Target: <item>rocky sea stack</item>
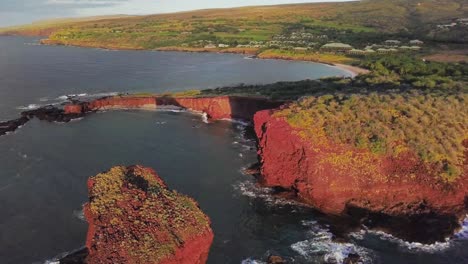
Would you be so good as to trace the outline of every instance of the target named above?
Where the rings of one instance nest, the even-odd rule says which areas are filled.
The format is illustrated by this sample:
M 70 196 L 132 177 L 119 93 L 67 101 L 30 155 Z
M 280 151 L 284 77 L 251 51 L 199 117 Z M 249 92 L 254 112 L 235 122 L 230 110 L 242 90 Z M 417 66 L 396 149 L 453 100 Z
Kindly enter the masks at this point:
M 200 209 L 196 201 L 175 191 L 169 190 L 165 183 L 152 169 L 138 166 L 130 167 L 115 167 L 107 172 L 96 175 L 88 180 L 89 200 L 84 209 L 86 218 L 89 223 L 89 227 L 86 244 L 88 254 L 83 262 L 88 263 L 160 263 L 167 264 L 171 263 L 200 264 L 205 263 L 214 237 L 210 224 L 210 220 Z

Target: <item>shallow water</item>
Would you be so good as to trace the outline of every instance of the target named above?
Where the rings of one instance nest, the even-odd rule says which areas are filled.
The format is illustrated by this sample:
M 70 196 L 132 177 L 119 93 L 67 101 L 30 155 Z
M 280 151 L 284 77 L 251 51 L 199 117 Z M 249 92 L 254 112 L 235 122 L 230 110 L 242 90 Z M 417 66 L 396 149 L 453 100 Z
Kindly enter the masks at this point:
M 88 177 L 117 165 L 141 164 L 155 169 L 170 187 L 195 198 L 212 220 L 215 238 L 208 263 L 258 263 L 270 254 L 282 255 L 295 263 L 319 263 L 340 261 L 350 253 L 359 253 L 367 263 L 468 263 L 468 227 L 450 242 L 427 246 L 411 244 L 377 233 L 355 233 L 347 244 L 334 242 L 326 224 L 321 223 L 312 211 L 299 205 L 271 196 L 271 190 L 255 186 L 253 179 L 240 173 L 241 168 L 257 161 L 253 142 L 243 138 L 244 126 L 225 121 L 206 124 L 201 116 L 187 113 L 132 111 L 112 111 L 96 114 L 68 124 L 47 123 L 34 120 L 10 135 L 0 138 L 0 263 L 41 263 L 63 252 L 80 248 L 84 243 L 88 224 L 82 220 L 81 206 L 87 199 L 86 181 Z M 4 73 L 9 63 L 1 59 L 0 100 L 1 117 L 17 114 L 17 106 L 33 103 L 45 96 L 52 98 L 63 94 L 109 92 L 112 88 L 99 90 L 99 75 L 91 73 L 97 68 L 110 74 L 114 65 L 95 65 L 89 70 L 86 64 L 73 66 L 77 72 L 55 79 L 60 69 L 52 60 L 66 60 L 66 58 L 54 58 L 42 62 L 49 71 L 42 71 L 39 62 L 27 55 L 32 51 L 21 51 L 18 56 L 19 65 L 13 75 Z M 27 50 L 32 47 L 43 49 L 52 57 L 54 51 L 69 58 L 81 58 L 82 55 L 69 55 L 76 52 L 99 57 L 108 51 L 79 49 L 62 47 L 20 46 Z M 202 54 L 186 54 L 190 60 L 219 60 L 215 58 L 231 59 L 241 64 L 247 61 L 236 55 Z M 189 81 L 183 78 L 179 82 L 181 89 L 204 83 L 194 77 Z M 275 67 L 295 67 L 288 63 L 269 61 Z M 220 78 L 218 74 L 213 83 L 228 84 L 232 80 Z M 77 77 L 87 73 L 94 82 L 83 82 Z M 34 85 L 37 80 L 50 81 L 50 86 Z M 19 78 L 23 72 L 36 72 L 29 78 Z M 76 89 L 67 91 L 62 84 L 75 84 Z M 199 70 L 198 75 L 209 77 L 210 70 Z M 123 76 L 114 76 L 123 83 L 120 87 L 128 86 Z M 25 39 L 7 38 L 7 41 L 22 43 Z M 156 75 L 148 74 L 145 80 L 158 79 Z M 0 48 L 1 56 L 9 56 L 4 50 Z M 149 53 L 129 52 L 136 55 Z M 123 56 L 132 57 L 123 51 Z M 244 76 L 238 75 L 239 82 Z M 119 57 L 118 52 L 111 56 Z M 148 89 L 153 85 L 146 83 Z

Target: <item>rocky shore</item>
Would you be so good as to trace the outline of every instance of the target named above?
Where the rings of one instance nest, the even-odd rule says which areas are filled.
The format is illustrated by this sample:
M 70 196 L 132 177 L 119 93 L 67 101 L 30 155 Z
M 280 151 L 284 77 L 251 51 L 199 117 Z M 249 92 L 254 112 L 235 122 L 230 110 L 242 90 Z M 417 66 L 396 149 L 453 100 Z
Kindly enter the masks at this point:
M 301 134 L 301 130 L 293 127 L 282 117 L 275 116 L 274 109 L 257 112 L 254 119 L 255 129 L 258 139 L 258 151 L 261 163 L 260 182 L 268 187 L 279 187 L 295 193 L 299 199 L 327 214 L 346 218 L 355 223 L 374 229 L 382 230 L 409 241 L 431 243 L 444 240 L 454 234 L 466 214 L 468 202 L 468 177 L 466 169 L 468 164 L 468 151 L 465 151 L 464 171 L 458 180 L 452 183 L 445 183 L 437 180 L 431 167 L 422 163 L 414 153 L 408 152 L 397 157 L 383 156 L 374 156 L 363 150 L 347 146 L 336 144 L 331 141 L 315 145 Z M 468 147 L 466 140 L 464 148 Z
M 81 115 L 96 111 L 118 109 L 154 109 L 165 106 L 173 106 L 178 107 L 196 112 L 206 113 L 208 118 L 213 120 L 228 119 L 239 119 L 251 121 L 255 113 L 261 110 L 268 109 L 273 109 L 285 103 L 282 101 L 274 101 L 264 98 L 232 96 L 204 97 L 180 97 L 158 96 L 114 96 L 99 99 L 89 102 L 82 102 L 69 104 L 65 106 L 64 111 L 65 115 Z
M 374 156 L 361 149 L 356 149 L 351 146 L 335 144 L 330 140 L 317 147 L 302 136 L 300 129 L 294 128 L 284 119 L 275 115 L 276 109 L 289 107 L 283 102 L 260 98 L 233 96 L 199 97 L 138 96 L 127 95 L 106 97 L 87 102 L 73 101 L 62 108 L 47 107 L 22 113 L 22 118 L 0 124 L 1 132 L 10 132 L 35 117 L 41 120 L 60 122 L 66 122 L 98 111 L 116 109 L 158 109 L 159 107 L 172 106 L 204 113 L 212 120 L 229 119 L 239 119 L 253 121 L 258 142 L 260 183 L 266 186 L 290 191 L 295 197 L 326 214 L 344 219 L 352 225 L 382 230 L 409 241 L 429 243 L 441 241 L 450 236 L 460 227 L 461 220 L 466 214 L 468 206 L 468 178 L 467 174 L 468 150 L 465 154 L 462 174 L 456 182 L 445 183 L 433 179 L 436 171 L 426 164 L 422 163 L 414 153 L 408 152 L 397 157 L 387 156 Z M 467 141 L 464 148 L 468 147 Z
M 46 106 L 36 109 L 22 112 L 20 118 L 3 122 L 0 122 L 0 136 L 13 132 L 34 118 L 45 121 L 54 122 L 66 123 L 71 121 L 71 120 L 83 117 L 85 115 L 82 113 L 66 113 L 63 109 L 53 106 Z
M 89 202 L 84 206 L 85 216 L 89 226 L 85 248 L 61 259 L 59 263 L 147 263 L 170 264 L 201 264 L 206 263 L 214 235 L 210 225 L 210 220 L 200 209 L 196 201 L 175 191 L 169 190 L 165 183 L 152 169 L 139 166 L 130 167 L 115 167 L 108 171 L 97 175 L 88 180 Z

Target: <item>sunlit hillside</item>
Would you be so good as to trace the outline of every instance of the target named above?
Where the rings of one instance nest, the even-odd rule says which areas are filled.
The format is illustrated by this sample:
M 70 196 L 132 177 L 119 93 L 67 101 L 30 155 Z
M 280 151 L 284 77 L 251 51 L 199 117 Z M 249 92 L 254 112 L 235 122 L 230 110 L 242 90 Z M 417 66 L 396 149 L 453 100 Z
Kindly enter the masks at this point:
M 383 36 L 402 35 L 410 33 L 414 36 L 425 37 L 436 29 L 437 25 L 447 23 L 468 16 L 468 5 L 462 0 L 396 0 L 365 0 L 363 1 L 336 3 L 319 3 L 216 9 L 144 16 L 124 17 L 120 16 L 114 17 L 89 18 L 80 20 L 60 20 L 0 30 L 4 34 L 44 35 L 57 44 L 92 46 L 119 48 L 147 49 L 174 46 L 192 46 L 198 41 L 210 41 L 232 45 L 245 44 L 255 41 L 268 41 L 281 34 L 286 34 L 299 29 L 319 35 L 328 35 L 337 36 L 332 40 L 343 41 L 348 39 L 353 43 L 357 43 L 361 40 L 381 40 Z M 451 34 L 446 40 L 461 39 L 463 32 Z

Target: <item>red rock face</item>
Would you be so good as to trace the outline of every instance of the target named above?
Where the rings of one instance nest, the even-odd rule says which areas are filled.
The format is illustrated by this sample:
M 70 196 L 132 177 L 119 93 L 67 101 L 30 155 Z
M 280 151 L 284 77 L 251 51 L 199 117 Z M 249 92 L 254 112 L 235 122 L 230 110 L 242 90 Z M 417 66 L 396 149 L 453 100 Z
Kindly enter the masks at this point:
M 272 116 L 273 111 L 260 111 L 255 116 L 254 120 L 256 133 L 259 139 L 259 154 L 261 158 L 261 182 L 267 186 L 281 187 L 295 191 L 302 200 L 328 214 L 351 216 L 360 219 L 367 219 L 373 222 L 368 224 L 391 232 L 407 239 L 424 241 L 441 240 L 456 229 L 459 219 L 466 211 L 466 201 L 468 194 L 468 183 L 466 170 L 456 183 L 449 185 L 438 182 L 430 165 L 423 164 L 415 154 L 405 152 L 397 158 L 373 155 L 363 150 L 354 149 L 350 146 L 338 145 L 328 142 L 321 142 L 319 146 L 314 146 L 300 134 L 300 130 L 292 128 L 284 119 Z
M 159 106 L 165 106 L 170 105 L 192 110 L 194 111 L 207 113 L 210 119 L 218 120 L 221 119 L 238 119 L 251 120 L 253 116 L 257 111 L 274 108 L 279 106 L 284 102 L 276 102 L 261 98 L 239 97 L 224 96 L 220 97 L 190 98 L 160 97 L 137 97 L 127 96 L 121 97 L 118 96 L 99 99 L 87 103 L 67 104 L 64 109 L 66 114 L 74 114 L 100 110 L 117 109 L 155 109 Z
M 89 225 L 86 246 L 89 252 L 85 263 L 132 263 L 185 264 L 202 264 L 206 262 L 213 239 L 213 233 L 210 227 L 210 220 L 199 208 L 197 203 L 192 199 L 169 189 L 152 169 L 136 166 L 132 167 L 117 167 L 89 179 L 88 184 L 90 200 L 85 206 L 85 215 Z

